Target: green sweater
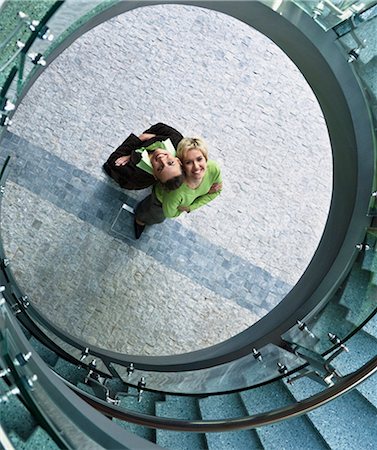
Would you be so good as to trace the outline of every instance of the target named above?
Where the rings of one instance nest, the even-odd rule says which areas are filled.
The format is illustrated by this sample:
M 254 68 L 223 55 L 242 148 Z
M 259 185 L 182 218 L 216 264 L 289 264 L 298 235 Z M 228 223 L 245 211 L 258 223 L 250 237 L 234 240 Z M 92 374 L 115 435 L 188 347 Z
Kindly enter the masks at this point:
M 181 213 L 178 209 L 179 206 L 190 207 L 190 212 L 208 203 L 217 197 L 221 191 L 212 194 L 208 194 L 209 190 L 214 183 L 222 183 L 220 168 L 215 161 L 208 160 L 206 172 L 200 185 L 195 189 L 190 188 L 184 183 L 176 190 L 168 192 L 163 189 L 160 184 L 155 185 L 155 193 L 157 198 L 162 204 L 162 206 L 165 217 L 170 218 L 178 217 Z

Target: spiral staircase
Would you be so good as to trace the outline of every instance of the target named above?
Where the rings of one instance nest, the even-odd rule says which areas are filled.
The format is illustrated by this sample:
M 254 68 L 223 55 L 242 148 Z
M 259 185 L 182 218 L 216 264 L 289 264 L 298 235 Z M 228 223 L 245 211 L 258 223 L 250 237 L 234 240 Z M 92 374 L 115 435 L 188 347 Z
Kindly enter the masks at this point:
M 181 355 L 154 357 L 121 354 L 91 345 L 67 333 L 46 318 L 19 287 L 2 245 L 0 249 L 1 270 L 0 327 L 0 390 L 1 418 L 0 441 L 4 448 L 85 448 L 258 449 L 330 448 L 334 449 L 377 448 L 377 317 L 377 216 L 375 119 L 377 111 L 376 48 L 370 45 L 377 30 L 377 2 L 343 1 L 266 1 L 256 2 L 176 2 L 211 8 L 242 20 L 270 38 L 290 56 L 310 84 L 322 108 L 330 134 L 334 163 L 334 181 L 332 202 L 325 230 L 315 255 L 298 283 L 274 310 L 246 331 L 213 347 Z M 0 75 L 1 139 L 9 139 L 7 128 L 14 112 L 45 67 L 84 32 L 116 15 L 140 6 L 140 1 L 101 1 L 81 2 L 47 0 L 43 2 L 0 2 L 0 14 L 3 30 L 1 46 Z M 6 185 L 11 154 L 3 162 L 0 178 L 2 194 Z

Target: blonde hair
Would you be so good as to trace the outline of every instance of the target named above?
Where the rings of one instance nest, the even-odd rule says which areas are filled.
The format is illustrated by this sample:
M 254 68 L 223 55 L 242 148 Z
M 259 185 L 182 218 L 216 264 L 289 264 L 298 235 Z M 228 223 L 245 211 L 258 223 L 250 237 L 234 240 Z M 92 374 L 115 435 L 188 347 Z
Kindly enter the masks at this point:
M 207 161 L 208 159 L 208 152 L 207 145 L 203 139 L 198 137 L 196 138 L 187 138 L 187 137 L 182 139 L 179 143 L 177 147 L 177 157 L 181 160 L 183 160 L 186 156 L 188 151 L 195 149 L 200 150 Z

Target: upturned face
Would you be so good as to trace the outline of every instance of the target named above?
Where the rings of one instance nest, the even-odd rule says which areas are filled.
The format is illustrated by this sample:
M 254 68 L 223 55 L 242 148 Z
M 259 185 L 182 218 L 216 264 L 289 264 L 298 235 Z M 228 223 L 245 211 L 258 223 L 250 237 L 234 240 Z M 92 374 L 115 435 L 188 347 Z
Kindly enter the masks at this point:
M 182 165 L 187 177 L 199 181 L 204 177 L 207 167 L 207 163 L 206 159 L 203 154 L 199 149 L 192 149 L 187 152 L 182 160 Z
M 154 175 L 160 182 L 164 183 L 168 180 L 177 176 L 181 175 L 182 171 L 181 163 L 179 159 L 171 155 L 168 151 L 161 149 L 155 149 L 150 158 L 152 166 Z

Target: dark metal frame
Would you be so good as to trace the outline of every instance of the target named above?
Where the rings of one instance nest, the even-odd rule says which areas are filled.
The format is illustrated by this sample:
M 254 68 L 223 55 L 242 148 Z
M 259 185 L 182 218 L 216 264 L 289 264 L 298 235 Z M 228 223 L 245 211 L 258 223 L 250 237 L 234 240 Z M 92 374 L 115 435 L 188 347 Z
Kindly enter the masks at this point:
M 9 331 L 18 351 L 24 354 L 31 352 L 31 358 L 26 362 L 28 373 L 37 375 L 36 382 L 56 408 L 70 421 L 77 426 L 78 431 L 98 445 L 104 448 L 131 449 L 160 449 L 161 447 L 138 436 L 116 425 L 86 404 L 66 386 L 56 375 L 52 374 L 50 369 L 43 361 L 27 340 L 8 306 L 5 304 L 0 306 L 0 313 L 5 323 L 5 329 Z M 23 374 L 18 372 L 23 368 L 17 368 L 12 360 L 13 355 L 8 354 L 4 349 L 2 356 L 7 363 L 16 384 L 19 388 L 25 403 L 30 409 L 37 421 L 50 435 L 60 448 L 71 448 L 71 443 L 69 437 L 64 435 L 63 430 L 57 430 L 49 411 L 42 410 L 32 394 L 24 385 Z M 3 339 L 6 347 L 6 338 L 1 336 L 0 343 Z
M 268 314 L 250 328 L 228 340 L 209 348 L 181 355 L 154 357 L 115 354 L 121 358 L 132 362 L 137 366 L 142 366 L 157 370 L 191 370 L 216 365 L 236 359 L 250 353 L 252 347 L 259 348 L 268 343 L 282 344 L 280 336 L 310 312 L 322 308 L 345 277 L 357 255 L 356 245 L 363 241 L 366 229 L 371 219 L 367 215 L 372 191 L 375 162 L 372 124 L 367 103 L 353 68 L 347 61 L 347 54 L 336 41 L 336 35 L 332 30 L 325 32 L 309 17 L 292 3 L 284 1 L 278 14 L 263 4 L 253 1 L 174 1 L 174 3 L 188 4 L 212 9 L 240 19 L 273 40 L 295 63 L 312 88 L 322 109 L 328 128 L 333 151 L 334 175 L 332 202 L 326 226 L 321 241 L 307 269 L 291 292 Z M 82 34 L 99 24 L 117 15 L 138 7 L 170 2 L 152 1 L 121 1 L 95 16 L 71 34 L 46 57 L 48 64 Z M 19 103 L 41 72 L 40 70 L 31 77 L 20 98 Z M 110 357 L 115 353 L 99 349 L 103 355 Z
M 346 376 L 334 385 L 317 394 L 295 403 L 284 407 L 250 416 L 212 420 L 197 420 L 171 419 L 164 417 L 158 417 L 129 410 L 114 406 L 87 393 L 72 385 L 68 386 L 89 404 L 104 414 L 118 419 L 153 428 L 190 432 L 217 432 L 232 431 L 256 428 L 269 425 L 293 418 L 308 413 L 313 410 L 324 405 L 349 392 L 371 376 L 377 372 L 377 356 L 370 360 L 357 370 Z

